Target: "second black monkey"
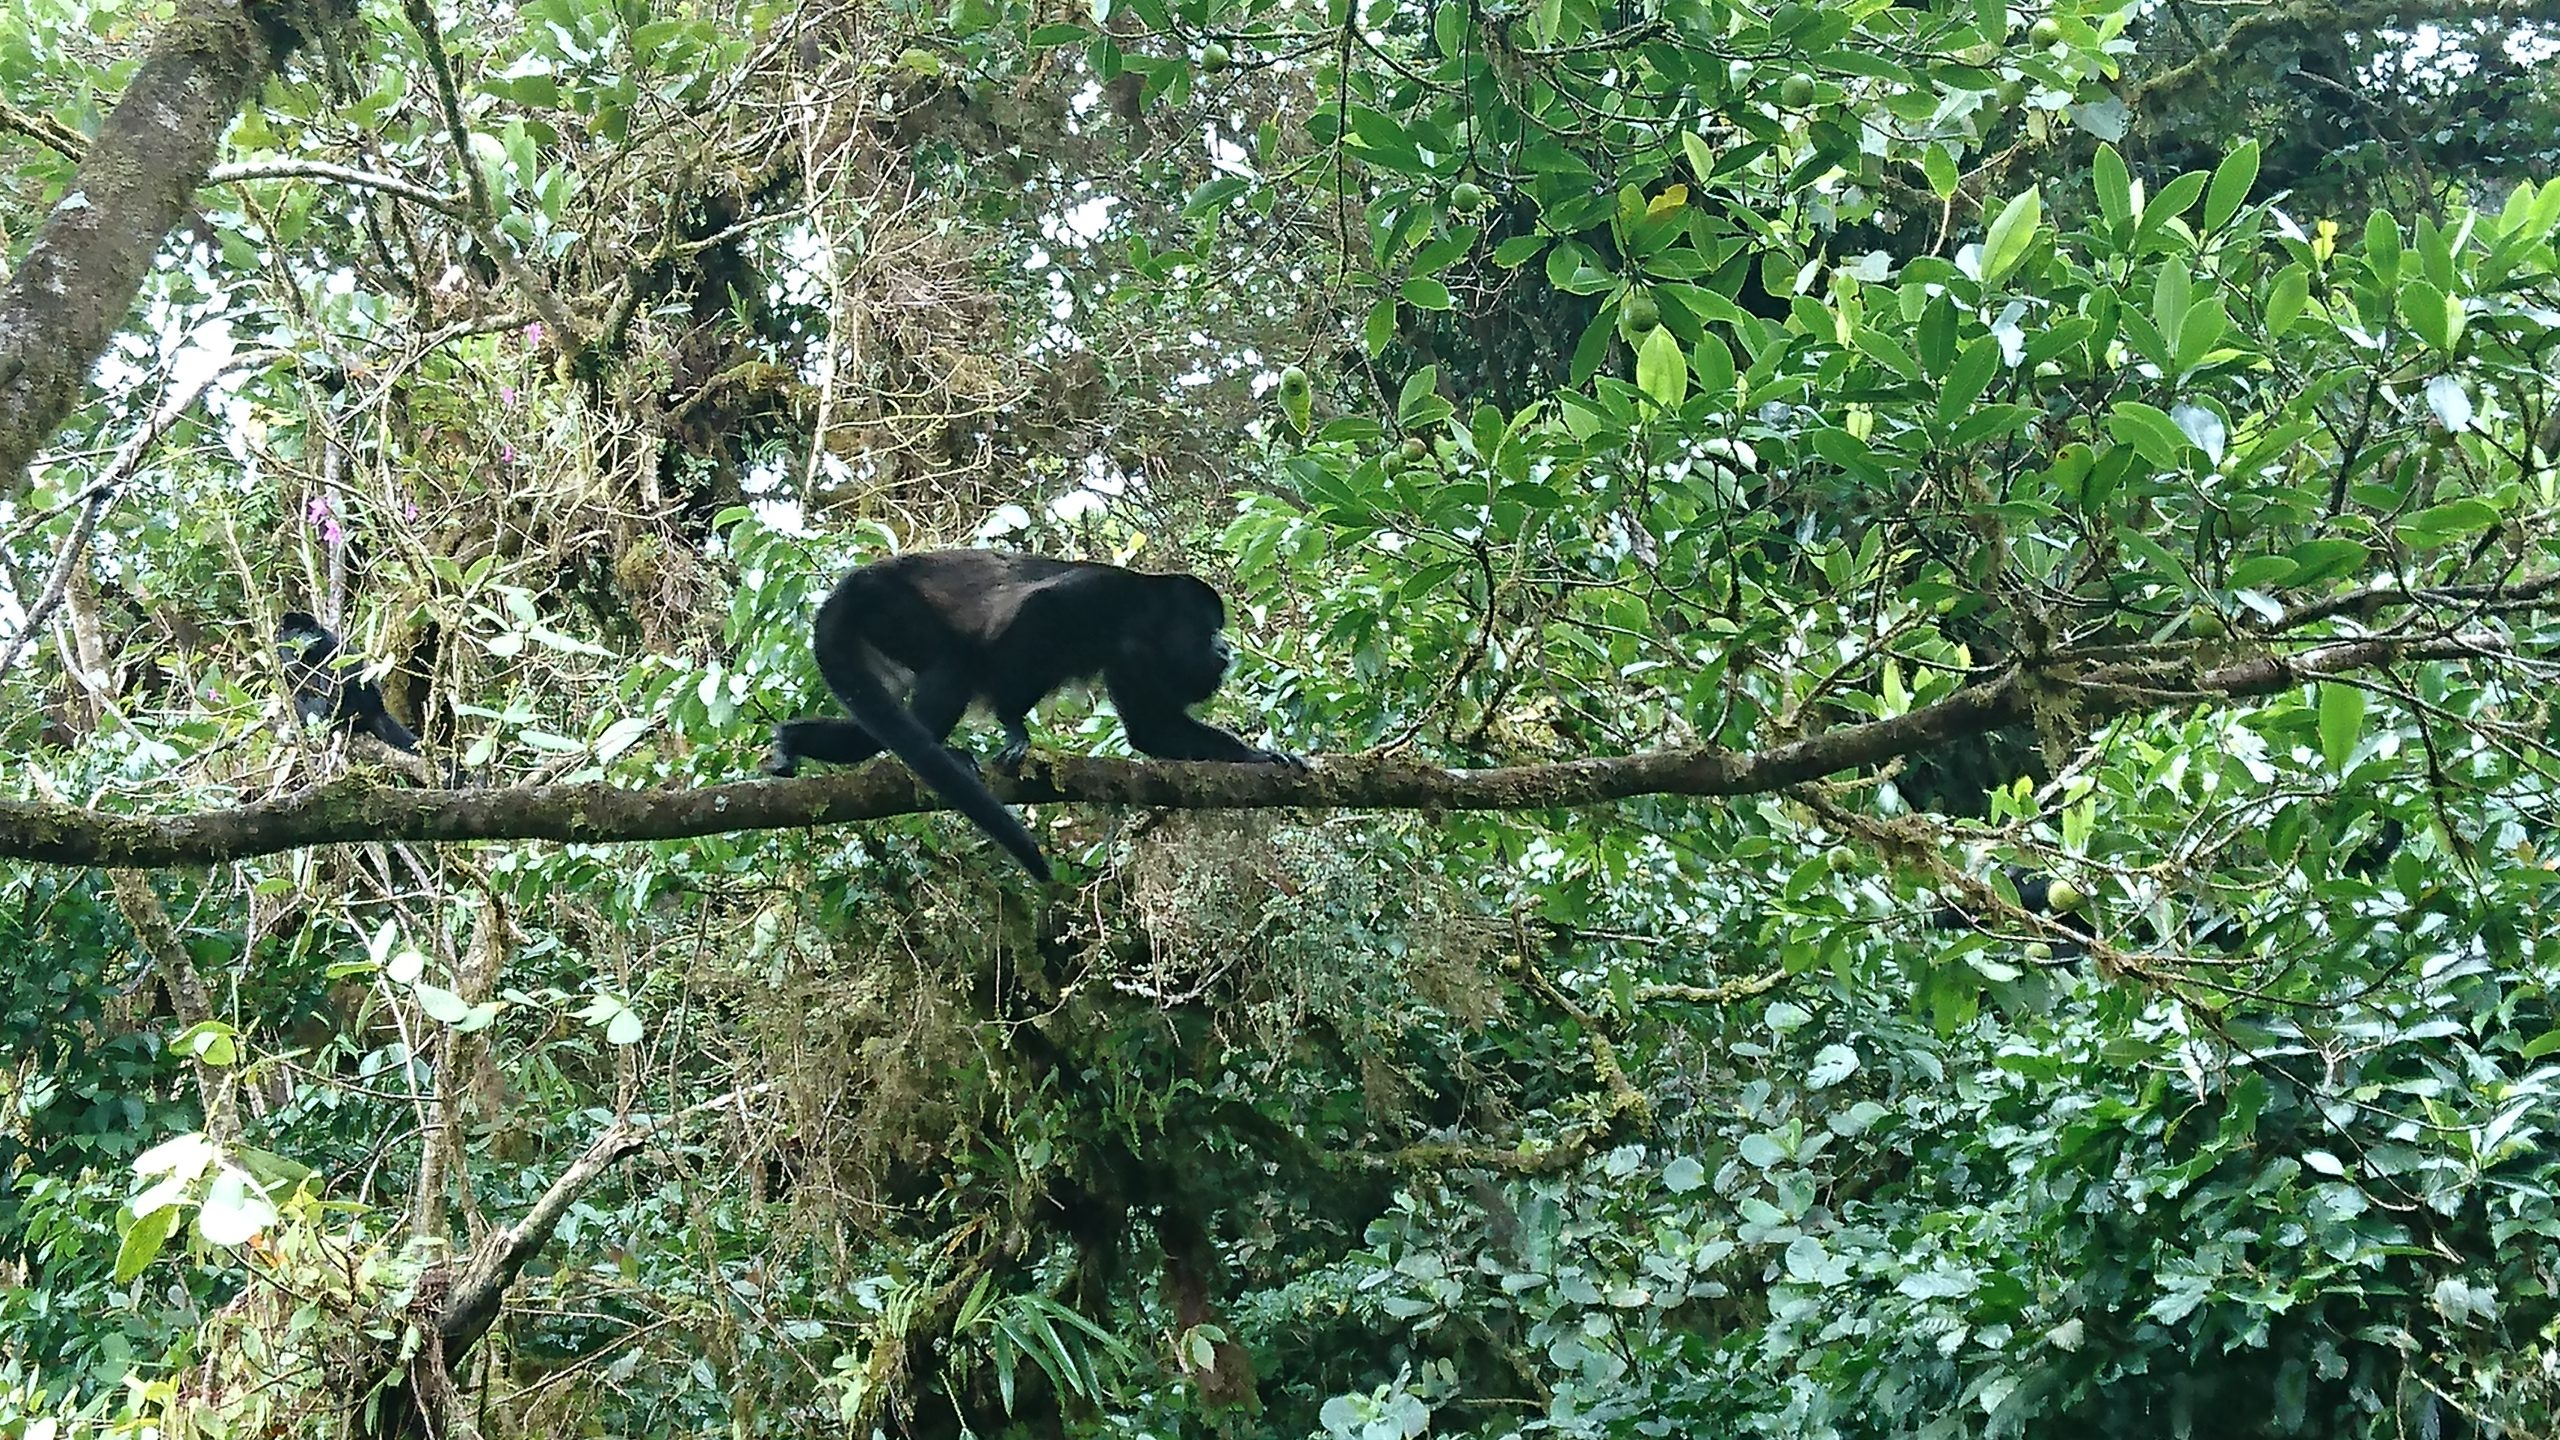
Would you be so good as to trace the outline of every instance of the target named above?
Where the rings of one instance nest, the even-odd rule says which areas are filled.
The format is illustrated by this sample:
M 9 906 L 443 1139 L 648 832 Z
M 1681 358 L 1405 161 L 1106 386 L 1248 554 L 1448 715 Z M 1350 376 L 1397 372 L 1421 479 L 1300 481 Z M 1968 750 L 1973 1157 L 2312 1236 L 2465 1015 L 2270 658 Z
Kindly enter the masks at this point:
M 1028 751 L 1027 715 L 1040 701 L 1069 683 L 1100 676 L 1135 749 L 1156 758 L 1298 765 L 1297 758 L 1253 746 L 1187 713 L 1216 692 L 1230 663 L 1223 602 L 1211 586 L 1188 574 L 1148 574 L 1111 565 L 984 550 L 913 552 L 859 567 L 843 578 L 817 612 L 813 633 L 814 656 L 830 689 L 853 719 L 798 719 L 779 726 L 765 769 L 776 776 L 792 776 L 803 759 L 850 765 L 888 749 L 1012 854 L 1035 879 L 1048 880 L 1049 869 L 1029 831 L 984 787 L 973 761 L 943 744 L 973 701 L 985 701 L 1006 735 L 997 762 L 1015 766 Z
M 323 718 L 343 725 L 351 733 L 367 733 L 394 748 L 414 754 L 419 750 L 418 737 L 388 712 L 379 685 L 357 673 L 358 662 L 345 656 L 339 637 L 307 612 L 293 610 L 281 616 L 277 637 L 298 718 L 306 723 Z

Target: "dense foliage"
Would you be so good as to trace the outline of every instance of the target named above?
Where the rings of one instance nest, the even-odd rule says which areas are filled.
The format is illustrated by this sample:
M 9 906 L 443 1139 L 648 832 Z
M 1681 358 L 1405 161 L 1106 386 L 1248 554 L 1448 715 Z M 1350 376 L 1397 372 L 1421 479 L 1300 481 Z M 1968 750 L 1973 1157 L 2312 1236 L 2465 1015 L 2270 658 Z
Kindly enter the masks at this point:
M 1034 823 L 1071 880 L 1043 895 L 954 817 L 691 837 L 301 846 L 142 873 L 7 862 L 0 903 L 0 1434 L 1467 1435 L 2543 1434 L 2560 1425 L 2554 654 L 2560 654 L 2560 211 L 2551 28 L 2500 8 L 1909 5 L 1104 1 L 411 4 L 253 9 L 282 53 L 69 419 L 0 506 L 0 797 L 28 815 L 171 816 L 446 779 L 498 816 L 579 783 L 677 791 L 747 776 L 773 722 L 816 707 L 806 618 L 843 566 L 893 548 L 984 542 L 1202 572 L 1229 595 L 1244 656 L 1218 712 L 1341 773 L 1333 807 L 1235 809 L 1209 779 L 1168 810 L 1044 805 Z M 46 217 L 78 207 L 144 43 L 188 14 L 33 0 L 0 15 L 0 253 L 20 280 Z M 290 725 L 270 636 L 287 607 L 338 623 L 427 742 L 423 765 Z M 1492 769 L 1530 799 L 1389 805 L 1359 787 Z M 1108 706 L 1063 700 L 1045 718 L 1055 751 L 1121 749 Z M 1631 777 L 1606 804 L 1540 808 L 1555 775 Z

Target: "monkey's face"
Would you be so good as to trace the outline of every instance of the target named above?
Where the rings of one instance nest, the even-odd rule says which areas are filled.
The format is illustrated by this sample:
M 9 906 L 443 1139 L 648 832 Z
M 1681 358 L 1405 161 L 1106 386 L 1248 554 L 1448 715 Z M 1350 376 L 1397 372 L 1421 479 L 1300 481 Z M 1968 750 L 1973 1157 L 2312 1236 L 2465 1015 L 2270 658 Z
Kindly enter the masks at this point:
M 1222 634 L 1194 623 L 1175 622 L 1158 626 L 1132 646 L 1135 670 L 1151 676 L 1165 698 L 1183 705 L 1196 704 L 1211 697 L 1223 681 L 1232 656 Z
M 296 652 L 311 641 L 323 638 L 329 634 L 308 612 L 288 611 L 281 617 L 275 641 L 279 649 Z

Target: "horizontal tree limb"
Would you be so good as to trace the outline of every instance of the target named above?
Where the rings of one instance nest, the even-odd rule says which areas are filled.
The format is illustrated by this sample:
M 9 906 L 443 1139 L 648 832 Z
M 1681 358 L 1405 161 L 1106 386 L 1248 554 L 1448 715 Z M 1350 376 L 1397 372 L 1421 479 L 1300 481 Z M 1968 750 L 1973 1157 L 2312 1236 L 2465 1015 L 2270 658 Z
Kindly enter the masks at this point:
M 635 789 L 595 783 L 461 790 L 413 790 L 354 774 L 268 802 L 173 817 L 126 816 L 61 804 L 0 800 L 0 859 L 129 869 L 212 864 L 323 844 L 389 840 L 437 843 L 518 838 L 593 843 L 679 839 L 722 833 L 840 824 L 948 808 L 894 763 L 790 780 L 757 779 L 684 789 Z M 2030 719 L 2029 680 L 2013 670 L 1896 717 L 1838 727 L 1754 753 L 1704 747 L 1470 772 L 1375 756 L 1321 760 L 1306 772 L 1275 766 L 1073 758 L 1033 762 L 1018 779 L 990 773 L 990 789 L 1009 803 L 1090 803 L 1176 809 L 1339 809 L 1526 810 L 1580 807 L 1651 795 L 1711 798 L 1766 793 L 1921 752 Z M 2330 644 L 2295 655 L 2263 655 L 2209 670 L 2113 665 L 2074 671 L 2061 656 L 2033 676 L 2034 687 L 2067 694 L 2082 721 L 2092 724 L 2130 712 L 2267 695 L 2297 683 L 2398 661 L 2508 658 L 2501 636 L 2483 634 L 2449 639 L 2363 639 Z

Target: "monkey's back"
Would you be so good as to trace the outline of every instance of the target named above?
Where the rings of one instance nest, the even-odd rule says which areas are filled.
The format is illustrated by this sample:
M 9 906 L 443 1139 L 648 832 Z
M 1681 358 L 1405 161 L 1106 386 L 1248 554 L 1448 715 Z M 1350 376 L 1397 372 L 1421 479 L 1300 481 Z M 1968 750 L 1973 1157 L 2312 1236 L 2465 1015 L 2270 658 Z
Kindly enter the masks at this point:
M 818 631 L 858 635 L 885 659 L 910 672 L 959 660 L 978 679 L 996 676 L 1055 684 L 1099 673 L 1109 661 L 1127 627 L 1146 606 L 1145 577 L 1117 566 L 995 550 L 956 549 L 911 552 L 864 564 L 846 575 L 820 609 Z

